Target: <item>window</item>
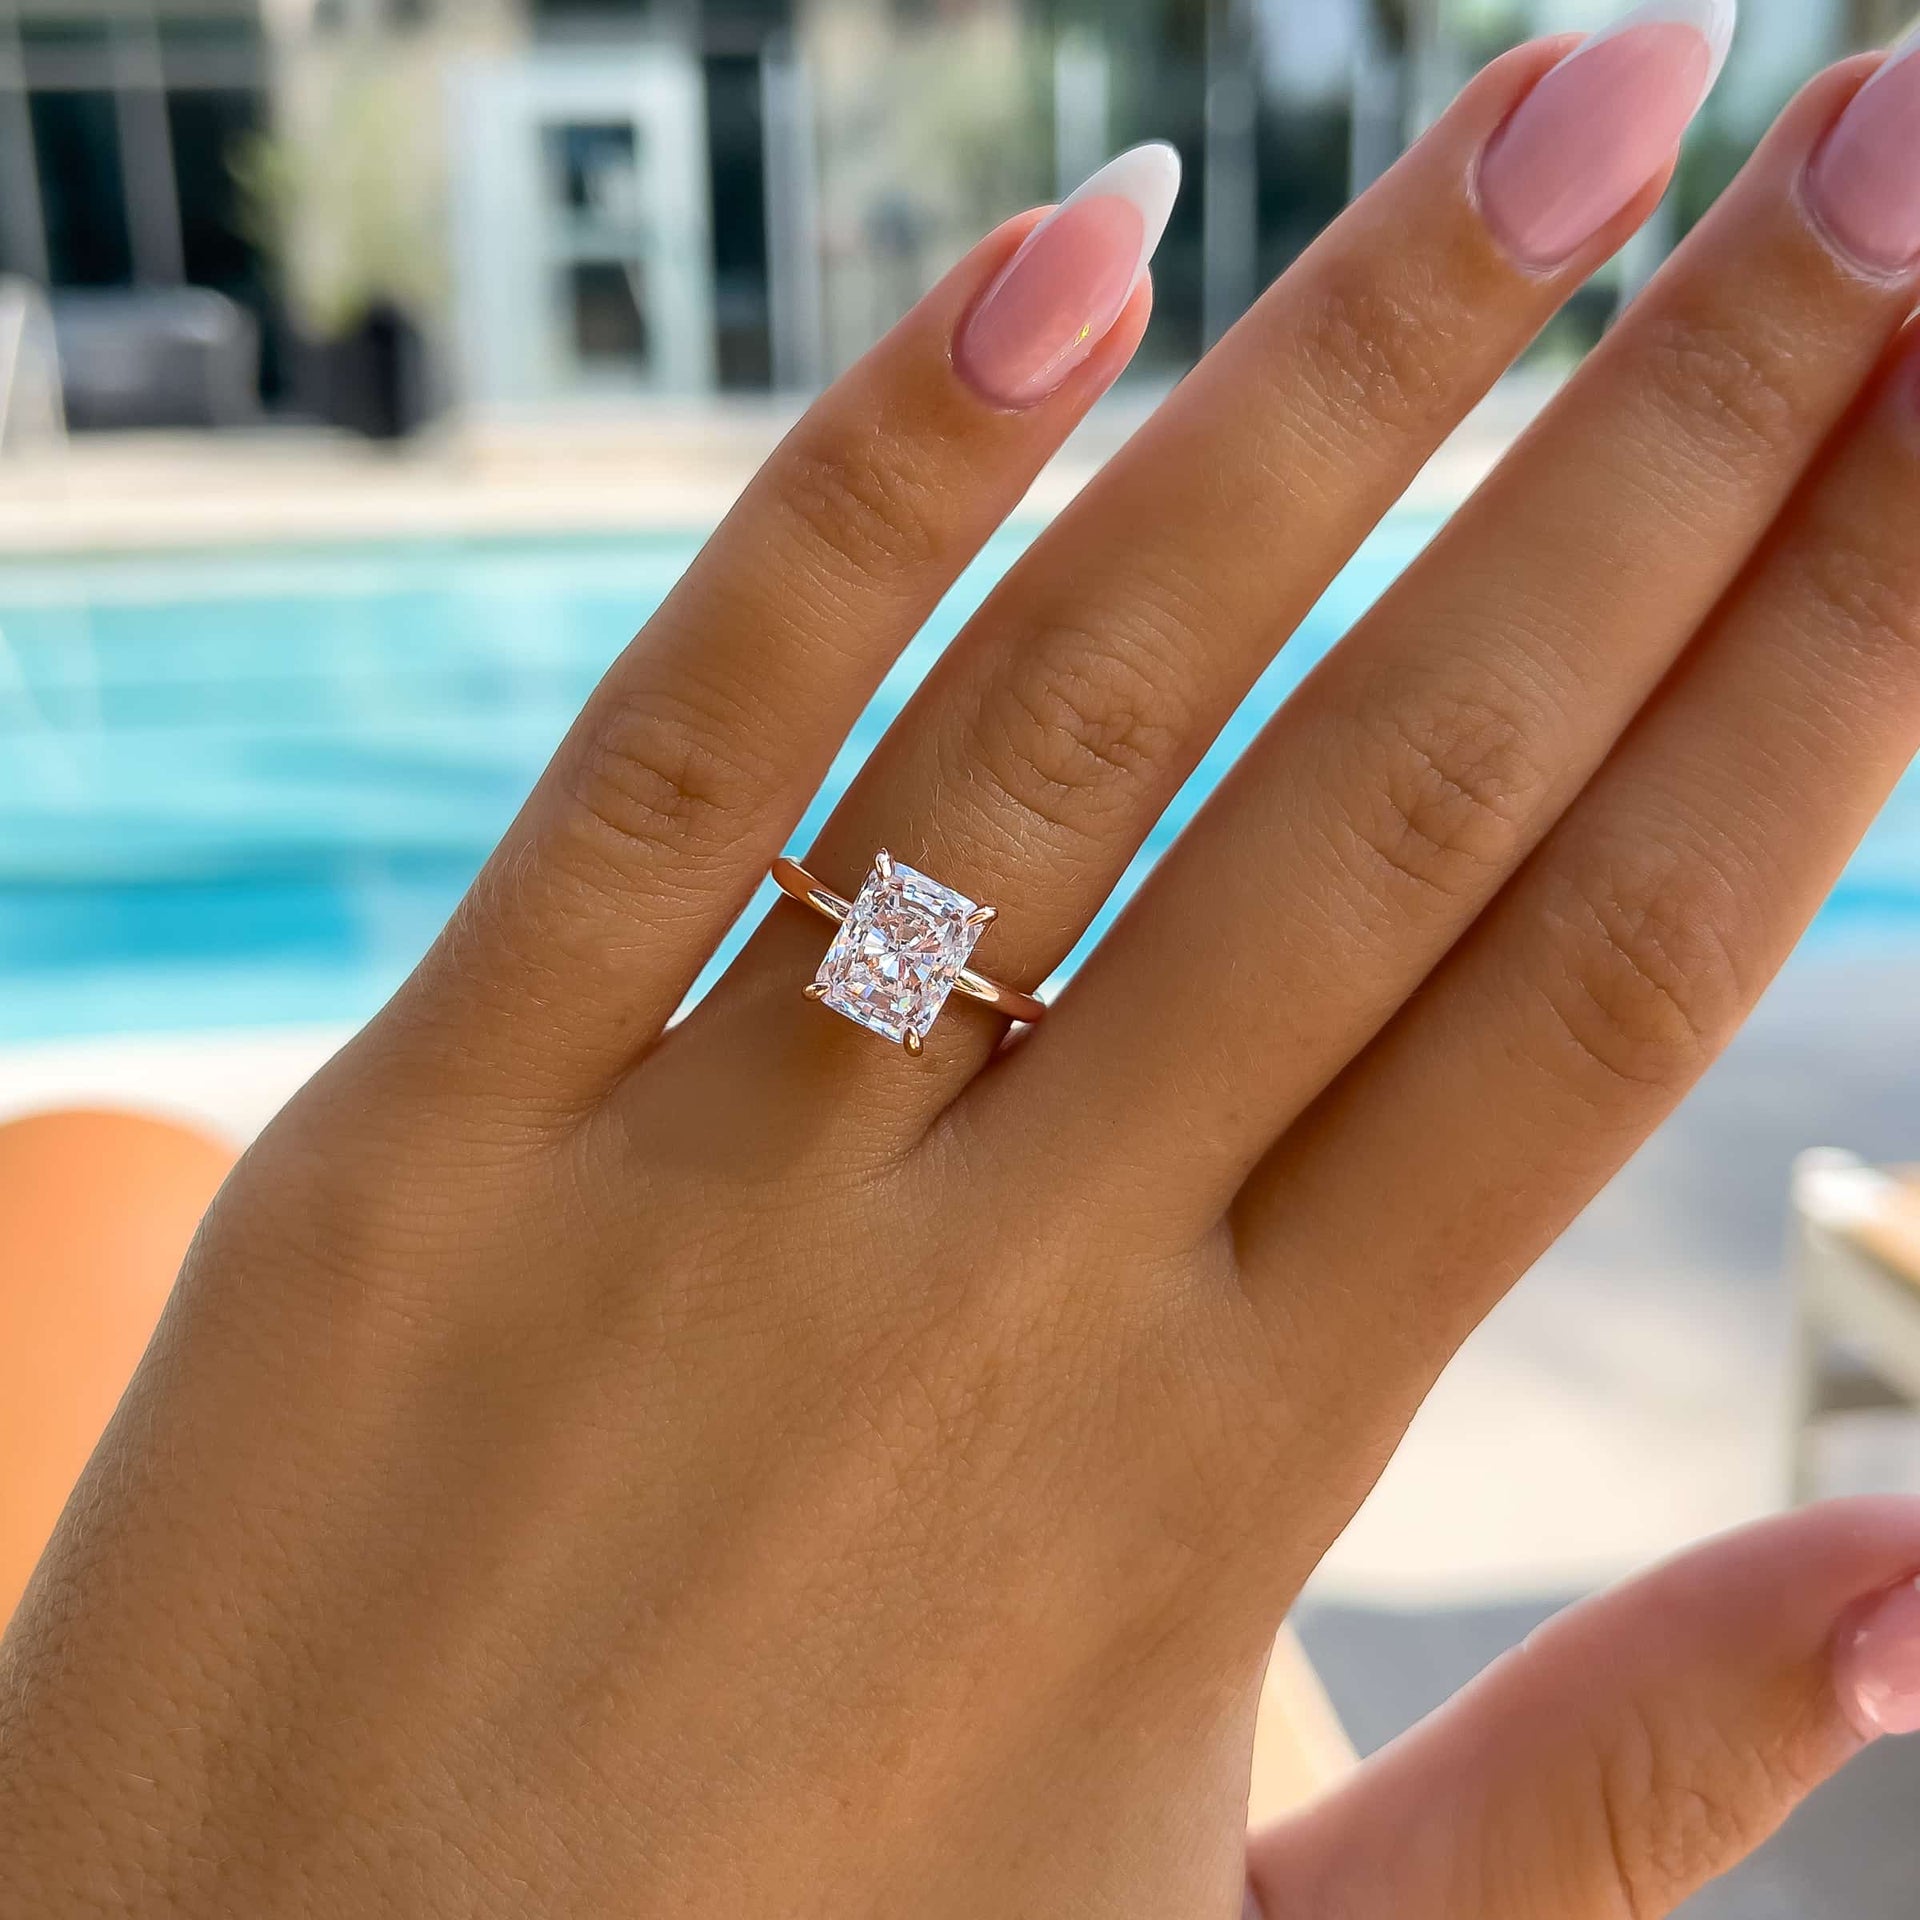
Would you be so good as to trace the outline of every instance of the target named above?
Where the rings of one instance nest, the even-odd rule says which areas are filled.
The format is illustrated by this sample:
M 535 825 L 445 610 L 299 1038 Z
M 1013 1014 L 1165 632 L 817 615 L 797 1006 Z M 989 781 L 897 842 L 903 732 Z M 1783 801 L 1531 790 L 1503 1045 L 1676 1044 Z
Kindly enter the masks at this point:
M 562 123 L 545 128 L 550 194 L 574 225 L 629 230 L 638 217 L 640 154 L 638 131 L 631 121 Z
M 567 272 L 567 290 L 574 352 L 584 369 L 617 369 L 645 373 L 650 353 L 641 272 L 636 262 L 583 260 L 574 262 Z
M 107 90 L 36 91 L 29 100 L 51 282 L 56 286 L 109 286 L 129 283 L 133 266 L 115 97 Z

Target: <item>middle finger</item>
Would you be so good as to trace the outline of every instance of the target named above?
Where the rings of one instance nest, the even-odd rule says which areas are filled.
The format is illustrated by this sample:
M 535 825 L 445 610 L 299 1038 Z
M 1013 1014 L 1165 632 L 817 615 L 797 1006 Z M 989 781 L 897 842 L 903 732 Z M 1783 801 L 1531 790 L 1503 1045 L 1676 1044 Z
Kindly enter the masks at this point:
M 1002 584 L 876 751 L 808 860 L 825 885 L 851 895 L 878 847 L 1000 911 L 975 964 L 1017 985 L 1035 984 L 1069 951 L 1179 783 L 1285 637 L 1442 439 L 1558 305 L 1652 207 L 1683 126 L 1708 84 L 1714 49 L 1698 31 L 1667 20 L 1584 52 L 1543 82 L 1568 42 L 1530 46 L 1488 68 L 1415 149 L 1281 280 Z M 888 1098 L 912 1125 L 943 1104 L 998 1039 L 998 1022 L 958 1003 L 929 1038 L 926 1058 L 904 1073 L 866 1036 L 819 1012 L 809 1039 L 828 1070 L 861 1072 L 867 1107 Z M 1588 193 L 1584 233 L 1545 232 L 1552 266 L 1528 258 L 1511 220 L 1499 235 L 1473 189 L 1478 158 L 1508 119 L 1561 132 L 1550 160 Z M 777 913 L 710 1001 L 730 1037 L 758 1050 L 767 1020 L 785 1024 L 825 937 L 800 913 Z M 1567 80 L 1599 67 L 1599 92 L 1584 118 L 1565 112 Z

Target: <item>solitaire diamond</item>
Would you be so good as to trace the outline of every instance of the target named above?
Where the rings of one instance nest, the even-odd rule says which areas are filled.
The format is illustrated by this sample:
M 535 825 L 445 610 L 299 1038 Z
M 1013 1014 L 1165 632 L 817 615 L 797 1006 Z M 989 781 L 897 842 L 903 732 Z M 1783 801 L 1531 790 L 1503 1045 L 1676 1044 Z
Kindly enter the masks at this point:
M 989 918 L 974 902 L 881 852 L 824 958 L 814 984 L 821 1003 L 854 1022 L 915 1052 L 944 1005 Z

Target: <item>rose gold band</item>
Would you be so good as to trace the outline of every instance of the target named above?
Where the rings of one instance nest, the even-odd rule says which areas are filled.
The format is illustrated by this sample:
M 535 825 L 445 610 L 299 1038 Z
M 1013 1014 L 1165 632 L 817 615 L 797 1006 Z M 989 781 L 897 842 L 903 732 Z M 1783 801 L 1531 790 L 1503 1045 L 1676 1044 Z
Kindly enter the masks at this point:
M 820 883 L 796 861 L 782 856 L 774 861 L 770 874 L 784 895 L 836 923 L 846 920 L 852 908 L 848 901 Z M 954 990 L 990 1007 L 1013 1022 L 1036 1023 L 1047 1011 L 1043 1001 L 964 968 L 954 982 Z

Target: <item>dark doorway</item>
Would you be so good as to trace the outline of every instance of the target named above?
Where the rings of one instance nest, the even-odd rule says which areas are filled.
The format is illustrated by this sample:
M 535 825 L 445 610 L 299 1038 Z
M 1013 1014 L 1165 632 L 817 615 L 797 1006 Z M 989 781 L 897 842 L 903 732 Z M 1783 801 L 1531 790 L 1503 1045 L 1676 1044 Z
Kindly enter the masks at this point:
M 726 390 L 763 389 L 771 384 L 771 346 L 761 62 L 757 54 L 709 56 L 704 63 L 711 186 L 717 371 L 720 386 Z
M 111 90 L 35 91 L 29 102 L 51 284 L 56 286 L 97 287 L 128 284 L 132 277 L 132 255 L 115 98 Z

